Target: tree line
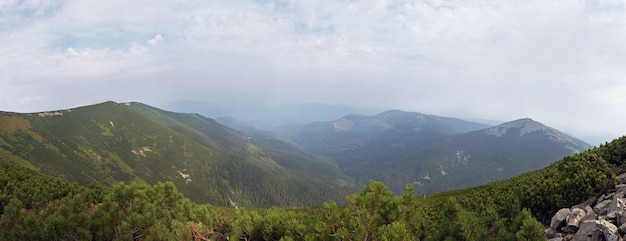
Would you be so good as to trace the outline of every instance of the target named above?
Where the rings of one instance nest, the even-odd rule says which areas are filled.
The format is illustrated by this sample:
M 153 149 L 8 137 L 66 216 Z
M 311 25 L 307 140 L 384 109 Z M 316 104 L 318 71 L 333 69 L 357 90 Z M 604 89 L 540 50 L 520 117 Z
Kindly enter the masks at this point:
M 5 161 L 0 162 L 0 240 L 254 240 L 545 240 L 542 222 L 547 222 L 559 208 L 570 206 L 607 191 L 617 183 L 615 175 L 626 170 L 626 138 L 622 138 L 576 155 L 569 156 L 543 169 L 523 174 L 513 178 L 473 188 L 424 196 L 414 196 L 413 185 L 407 185 L 403 196 L 396 196 L 382 182 L 371 181 L 359 192 L 347 197 L 344 205 L 331 201 L 325 202 L 322 206 L 305 208 L 272 208 L 262 209 L 242 207 L 238 209 L 193 203 L 179 192 L 173 183 L 159 183 L 153 186 L 134 183 L 119 183 L 108 189 L 97 185 L 83 186 L 60 179 L 43 176 L 36 172 Z

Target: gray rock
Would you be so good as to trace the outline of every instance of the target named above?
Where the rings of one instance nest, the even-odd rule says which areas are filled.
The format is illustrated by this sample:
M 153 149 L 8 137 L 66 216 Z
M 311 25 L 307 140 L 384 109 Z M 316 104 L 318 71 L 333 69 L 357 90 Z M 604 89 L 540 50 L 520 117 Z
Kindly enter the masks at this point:
M 550 227 L 551 228 L 554 230 L 558 230 L 563 226 L 565 225 L 565 221 L 566 219 L 570 214 L 570 209 L 566 208 L 562 208 L 564 209 L 561 209 L 553 216 L 551 220 Z
M 564 208 L 558 211 L 552 218 L 550 223 L 550 227 L 544 230 L 546 239 L 555 241 L 559 240 L 612 241 L 626 241 L 626 172 L 618 177 L 620 184 L 615 187 L 616 191 L 604 194 L 598 198 L 591 198 L 568 209 Z M 564 221 L 562 216 L 566 216 Z
M 584 210 L 579 208 L 573 208 L 570 213 L 568 217 L 566 218 L 567 228 L 568 232 L 576 232 L 579 228 L 579 226 L 583 219 L 587 214 L 588 213 Z
M 584 208 L 587 213 L 587 215 L 583 220 L 583 221 L 590 220 L 594 220 L 598 219 L 598 217 L 590 206 L 587 206 Z
M 580 228 L 578 230 L 575 234 L 572 240 L 577 241 L 601 241 L 604 237 L 604 236 L 596 224 L 597 220 L 588 220 L 580 224 Z
M 608 211 L 608 208 L 612 201 L 613 200 L 604 200 L 596 204 L 593 208 L 594 213 L 600 216 L 601 215 L 606 215 Z
M 601 221 L 596 221 L 596 225 L 604 235 L 606 241 L 621 241 L 622 239 L 619 234 L 618 229 L 615 225 L 611 223 L 606 220 L 599 220 Z
M 619 193 L 615 195 L 615 196 L 611 203 L 610 203 L 608 207 L 607 214 L 617 212 L 626 208 L 626 201 L 623 197 L 623 193 L 622 192 L 620 196 Z
M 586 206 L 591 206 L 591 207 L 595 206 L 598 200 L 599 199 L 595 197 L 591 197 L 584 202 L 576 205 L 571 208 L 577 207 L 583 209 L 585 209 Z M 625 185 L 626 187 L 626 184 Z

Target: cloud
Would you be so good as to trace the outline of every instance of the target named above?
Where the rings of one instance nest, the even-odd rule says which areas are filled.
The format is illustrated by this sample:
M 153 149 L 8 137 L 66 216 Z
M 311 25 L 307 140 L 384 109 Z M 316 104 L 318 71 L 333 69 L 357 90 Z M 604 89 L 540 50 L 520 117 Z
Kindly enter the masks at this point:
M 165 42 L 161 34 L 157 34 L 154 39 L 151 39 L 147 41 L 148 44 L 154 46 L 160 45 L 165 43 Z
M 20 102 L 23 104 L 31 104 L 33 102 L 37 102 L 46 100 L 48 98 L 45 96 L 28 96 L 20 98 Z
M 47 18 L 57 10 L 62 7 L 62 1 L 52 0 L 8 0 L 0 2 L 0 32 L 10 31 L 36 21 Z
M 71 98 L 61 98 L 73 86 L 99 86 L 95 88 L 83 88 L 86 97 L 100 100 L 137 98 L 146 101 L 173 101 L 177 98 L 190 97 L 215 101 L 288 101 L 301 102 L 316 101 L 406 109 L 439 114 L 504 119 L 528 116 L 578 126 L 600 125 L 599 131 L 617 133 L 625 130 L 611 120 L 599 125 L 605 119 L 626 121 L 626 116 L 615 111 L 626 103 L 621 92 L 626 89 L 626 52 L 625 5 L 623 1 L 473 1 L 402 0 L 316 1 L 267 0 L 259 1 L 237 0 L 231 1 L 112 1 L 70 0 L 66 1 L 6 1 L 0 4 L 0 53 L 0 86 L 14 91 L 7 98 L 19 100 L 23 96 L 48 96 L 47 102 L 73 106 Z M 1 108 L 21 109 L 19 101 L 7 106 Z M 590 118 L 589 113 L 603 118 Z M 128 86 L 122 92 L 118 86 Z

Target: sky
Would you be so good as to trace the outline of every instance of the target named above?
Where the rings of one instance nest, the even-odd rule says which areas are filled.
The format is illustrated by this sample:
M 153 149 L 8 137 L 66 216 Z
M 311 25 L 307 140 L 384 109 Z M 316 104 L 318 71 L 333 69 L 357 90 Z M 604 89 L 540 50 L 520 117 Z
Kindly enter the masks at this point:
M 577 136 L 604 136 L 617 137 L 626 134 L 626 1 L 544 0 L 505 1 L 467 0 L 274 0 L 185 1 L 165 0 L 104 1 L 86 0 L 0 0 L 0 111 L 33 112 L 70 108 L 106 101 L 139 101 L 156 107 L 182 100 L 248 105 L 316 102 L 332 104 L 397 109 L 452 117 L 509 120 L 528 117 Z

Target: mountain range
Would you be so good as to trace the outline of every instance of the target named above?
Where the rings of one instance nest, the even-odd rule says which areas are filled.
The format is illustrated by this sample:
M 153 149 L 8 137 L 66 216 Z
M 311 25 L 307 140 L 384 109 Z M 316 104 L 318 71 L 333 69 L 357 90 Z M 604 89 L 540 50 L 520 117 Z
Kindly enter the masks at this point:
M 546 166 L 564 156 L 590 148 L 587 144 L 531 119 L 522 119 L 494 126 L 453 118 L 393 110 L 374 115 L 347 115 L 336 120 L 276 126 L 272 129 L 261 129 L 232 118 L 211 119 L 198 114 L 177 113 L 166 111 L 136 102 L 123 103 L 105 102 L 99 104 L 71 109 L 37 113 L 0 112 L 0 160 L 7 160 L 48 175 L 60 177 L 83 184 L 95 183 L 110 186 L 119 182 L 136 182 L 150 184 L 172 181 L 180 191 L 195 202 L 222 205 L 262 207 L 277 206 L 289 207 L 318 205 L 327 200 L 345 201 L 344 197 L 372 179 L 384 182 L 394 192 L 401 193 L 406 184 L 412 184 L 418 195 L 478 185 L 501 179 Z
M 344 174 L 335 162 L 321 156 L 308 153 L 294 145 L 276 140 L 269 142 L 259 141 L 198 114 L 184 114 L 165 111 L 136 102 L 126 103 L 105 102 L 99 104 L 71 109 L 38 113 L 18 113 L 0 112 L 0 159 L 16 162 L 47 175 L 57 176 L 83 184 L 95 183 L 109 186 L 119 182 L 136 182 L 149 184 L 170 181 L 187 197 L 198 203 L 210 203 L 218 205 L 237 205 L 267 207 L 274 205 L 285 206 L 307 206 L 319 204 L 327 200 L 342 200 L 347 194 L 355 191 L 352 178 Z
M 371 179 L 382 181 L 397 193 L 401 193 L 407 183 L 413 183 L 418 193 L 431 193 L 484 184 L 491 181 L 499 180 L 544 167 L 565 156 L 583 151 L 591 147 L 586 143 L 531 119 L 521 119 L 491 127 L 478 123 L 458 119 L 394 110 L 371 116 L 350 115 L 334 121 L 315 122 L 286 133 L 291 139 L 309 151 L 330 157 L 337 161 L 346 173 L 356 178 L 358 185 L 363 185 Z

